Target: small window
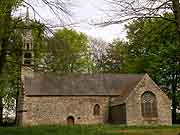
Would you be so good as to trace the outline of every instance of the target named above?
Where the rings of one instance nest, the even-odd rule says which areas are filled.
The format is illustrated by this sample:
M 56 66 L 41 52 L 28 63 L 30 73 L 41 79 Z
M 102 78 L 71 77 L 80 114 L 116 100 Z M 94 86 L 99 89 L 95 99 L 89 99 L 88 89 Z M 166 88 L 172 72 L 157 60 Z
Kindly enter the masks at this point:
M 24 58 L 32 58 L 32 54 L 30 53 L 25 53 L 24 56 Z
M 31 61 L 28 60 L 24 60 L 24 64 L 27 65 L 31 65 Z
M 28 42 L 27 44 L 27 50 L 31 49 L 30 48 L 30 44 Z
M 96 115 L 100 115 L 100 107 L 97 103 L 94 107 L 93 114 Z

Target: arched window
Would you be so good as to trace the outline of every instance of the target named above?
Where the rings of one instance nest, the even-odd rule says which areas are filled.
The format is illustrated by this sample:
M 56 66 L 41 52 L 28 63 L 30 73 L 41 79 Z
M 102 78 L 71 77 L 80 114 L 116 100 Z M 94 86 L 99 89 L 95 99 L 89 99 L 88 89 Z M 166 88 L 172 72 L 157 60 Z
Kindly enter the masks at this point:
M 30 44 L 28 42 L 27 44 L 27 50 L 31 49 L 30 48 Z
M 148 91 L 146 92 L 142 95 L 141 99 L 142 113 L 143 117 L 157 117 L 157 105 L 156 96 L 151 92 Z
M 100 115 L 100 107 L 97 103 L 94 107 L 93 114 L 96 115 Z

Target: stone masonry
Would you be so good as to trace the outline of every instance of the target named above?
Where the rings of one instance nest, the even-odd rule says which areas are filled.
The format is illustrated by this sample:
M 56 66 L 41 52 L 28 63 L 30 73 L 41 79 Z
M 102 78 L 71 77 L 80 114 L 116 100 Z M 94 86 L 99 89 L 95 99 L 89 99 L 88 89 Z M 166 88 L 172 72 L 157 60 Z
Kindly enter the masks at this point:
M 25 97 L 24 100 L 24 110 L 22 120 L 22 125 L 26 125 L 47 124 L 67 124 L 67 119 L 69 116 L 73 116 L 75 120 L 75 124 L 94 124 L 103 123 L 107 122 L 108 118 L 108 97 L 90 96 L 58 96 L 50 97 L 52 96 L 46 97 L 42 96 L 38 96 L 36 97 Z M 95 104 L 99 104 L 100 106 L 100 115 L 96 116 L 93 115 L 93 109 Z
M 50 124 L 67 124 L 68 122 L 67 118 L 71 116 L 74 118 L 74 124 L 101 124 L 109 122 L 109 113 L 112 109 L 108 109 L 116 106 L 125 105 L 125 114 L 123 117 L 124 123 L 128 125 L 139 125 L 152 124 L 171 125 L 171 101 L 166 95 L 154 82 L 147 74 L 141 76 L 133 75 L 116 75 L 114 76 L 110 75 L 98 76 L 100 75 L 94 76 L 90 75 L 86 76 L 76 76 L 76 78 L 67 77 L 71 79 L 71 81 L 64 81 L 67 83 L 61 83 L 65 80 L 58 80 L 52 81 L 51 78 L 47 80 L 43 78 L 44 76 L 43 74 L 37 78 L 36 73 L 31 70 L 30 68 L 22 69 L 22 91 L 20 91 L 19 101 L 18 108 L 18 120 L 20 125 L 27 125 Z M 158 116 L 154 117 L 148 120 L 142 116 L 141 100 L 142 94 L 147 91 L 150 91 L 155 95 L 157 103 L 157 108 Z M 100 107 L 100 115 L 94 115 L 94 107 L 97 103 Z M 81 81 L 81 84 L 73 82 L 72 80 L 79 80 L 87 79 L 85 81 Z M 49 85 L 44 86 L 44 79 Z M 118 110 L 114 114 L 122 114 Z M 25 76 L 30 78 L 25 80 Z M 63 89 L 68 87 L 68 89 L 64 91 Z M 49 95 L 45 95 L 48 90 Z M 82 93 L 80 92 L 84 92 L 83 95 L 78 95 Z M 34 83 L 36 87 L 32 87 Z M 61 94 L 62 91 L 66 95 Z M 117 120 L 115 115 L 113 118 Z M 82 88 L 78 87 L 82 85 Z M 83 89 L 85 87 L 86 85 L 86 89 Z M 121 120 L 119 122 L 117 123 L 121 123 Z M 102 86 L 106 85 L 106 87 Z M 61 85 L 57 84 L 60 83 Z M 38 92 L 37 94 L 36 89 Z
M 126 113 L 127 119 L 127 124 L 130 125 L 137 125 L 152 124 L 156 124 L 167 125 L 171 124 L 171 102 L 164 92 L 158 87 L 150 77 L 146 74 L 136 87 L 132 93 L 127 97 L 126 102 L 126 109 L 127 115 Z M 141 108 L 141 98 L 142 94 L 146 91 L 150 91 L 156 95 L 157 103 L 158 117 L 153 120 L 152 118 L 152 123 L 147 123 L 147 121 L 143 118 Z

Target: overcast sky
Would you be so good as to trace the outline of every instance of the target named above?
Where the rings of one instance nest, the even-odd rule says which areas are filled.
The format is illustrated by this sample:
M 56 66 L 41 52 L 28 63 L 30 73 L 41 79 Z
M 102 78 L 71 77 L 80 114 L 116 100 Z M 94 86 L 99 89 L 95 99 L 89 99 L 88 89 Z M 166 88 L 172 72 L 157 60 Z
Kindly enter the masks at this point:
M 104 0 L 72 0 L 71 2 L 75 4 L 71 9 L 72 13 L 72 17 L 71 22 L 76 23 L 78 23 L 72 27 L 77 30 L 85 33 L 90 36 L 103 39 L 104 40 L 109 42 L 116 38 L 125 38 L 126 34 L 125 30 L 122 25 L 113 25 L 105 27 L 96 27 L 89 24 L 97 20 L 99 20 L 99 21 L 104 19 L 104 12 L 100 9 L 107 9 L 107 5 L 106 5 Z M 36 10 L 41 14 L 42 18 L 38 18 L 38 15 L 36 15 L 36 19 L 40 19 L 42 23 L 43 22 L 45 21 L 51 24 L 60 24 L 57 17 L 54 16 L 46 6 L 38 3 L 40 1 L 38 0 L 26 0 L 29 1 L 33 1 L 34 5 L 32 6 L 36 7 Z M 33 16 L 33 12 L 31 11 L 30 10 L 31 17 Z M 20 11 L 21 13 L 23 12 L 21 11 Z
M 113 25 L 105 27 L 97 27 L 89 25 L 88 26 L 88 22 L 91 22 L 95 20 L 101 20 L 105 19 L 103 17 L 104 15 L 102 10 L 100 9 L 107 8 L 105 3 L 104 0 L 87 0 L 89 1 L 83 0 L 77 0 L 79 4 L 79 6 L 76 10 L 75 8 L 75 18 L 80 20 L 86 18 L 84 19 L 88 20 L 83 23 L 81 23 L 80 27 L 75 28 L 80 31 L 84 32 L 91 36 L 101 38 L 107 41 L 111 41 L 114 38 L 124 38 L 125 36 L 125 31 L 121 25 Z

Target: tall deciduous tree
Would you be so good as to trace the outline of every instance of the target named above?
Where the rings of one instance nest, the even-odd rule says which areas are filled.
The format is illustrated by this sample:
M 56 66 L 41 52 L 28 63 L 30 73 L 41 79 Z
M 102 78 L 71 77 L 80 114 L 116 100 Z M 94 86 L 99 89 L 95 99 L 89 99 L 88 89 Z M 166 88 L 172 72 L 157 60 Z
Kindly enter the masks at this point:
M 145 73 L 145 72 L 149 73 L 158 84 L 165 87 L 168 91 L 172 98 L 172 109 L 173 107 L 172 113 L 173 123 L 177 122 L 176 121 L 176 111 L 178 103 L 177 98 L 177 90 L 180 84 L 180 48 L 178 43 L 179 39 L 176 29 L 176 24 L 162 19 L 140 19 L 135 21 L 127 26 L 128 30 L 128 37 L 129 41 L 128 50 L 128 54 L 126 58 L 126 65 L 124 66 L 126 71 L 136 73 Z M 175 18 L 170 14 L 164 14 L 169 20 Z
M 8 51 L 8 50 L 10 43 L 11 40 L 10 39 L 12 32 L 13 34 L 14 28 L 14 27 L 12 19 L 12 12 L 16 6 L 18 6 L 21 2 L 21 0 L 1 0 L 0 3 L 0 28 L 1 26 L 0 33 L 0 78 L 3 78 L 2 74 L 3 70 L 3 68 L 6 62 L 6 58 Z M 2 115 L 3 117 L 3 101 L 2 103 L 3 94 L 1 94 L 0 97 L 0 124 L 2 124 L 3 120 Z M 3 83 L 1 80 L 1 84 Z M 3 93 L 2 91 L 1 89 L 1 93 Z
M 19 8 L 17 7 L 23 6 L 30 7 L 34 12 L 34 14 L 37 14 L 40 18 L 41 16 L 36 10 L 33 5 L 33 1 L 29 0 L 30 1 L 20 0 L 1 0 L 0 3 L 0 50 L 0 70 L 1 86 L 4 86 L 5 82 L 7 82 L 8 82 L 8 85 L 5 86 L 8 88 L 11 83 L 8 78 L 4 82 L 4 76 L 8 75 L 9 74 L 4 75 L 4 68 L 8 68 L 5 66 L 9 65 L 9 57 L 7 56 L 12 56 L 13 54 L 13 52 L 20 53 L 21 55 L 21 50 L 17 48 L 16 44 L 12 44 L 14 45 L 10 47 L 12 40 L 12 35 L 14 35 L 16 30 L 27 28 L 27 26 L 23 25 L 22 20 L 22 18 L 13 19 L 12 17 L 15 10 Z M 70 11 L 67 6 L 67 2 L 68 4 L 70 3 L 69 1 L 57 0 L 51 1 L 53 0 L 41 0 L 40 4 L 41 3 L 45 4 L 57 17 L 62 23 L 64 19 L 65 18 L 59 17 L 63 14 L 64 17 L 66 17 L 70 15 Z M 0 125 L 2 124 L 3 108 L 3 104 L 2 100 L 4 96 L 4 88 L 0 89 Z M 42 54 L 37 52 L 39 51 L 35 51 L 36 54 Z M 17 60 L 16 64 L 19 65 L 20 63 L 19 64 Z M 34 62 L 38 63 L 40 62 L 36 61 Z M 11 64 L 11 65 L 13 68 L 13 64 Z M 62 24 L 62 26 L 64 25 L 66 24 Z M 19 71 L 16 72 L 19 73 Z
M 98 64 L 103 70 L 99 71 L 107 72 L 130 73 L 148 73 L 153 79 L 157 83 L 163 88 L 172 99 L 172 113 L 173 123 L 176 123 L 176 109 L 179 108 L 180 99 L 179 95 L 180 79 L 180 47 L 178 43 L 179 39 L 176 29 L 176 24 L 168 21 L 161 18 L 147 18 L 143 19 L 142 17 L 137 20 L 135 20 L 127 25 L 126 27 L 128 31 L 128 42 L 124 43 L 121 41 L 114 41 L 111 48 L 108 48 L 108 50 L 100 60 Z M 172 14 L 164 14 L 164 17 L 173 20 L 174 18 Z
M 54 36 L 49 39 L 48 44 L 48 52 L 46 57 L 44 60 L 45 63 L 49 71 L 60 72 L 60 73 L 67 72 L 88 72 L 89 63 L 90 61 L 89 52 L 88 39 L 86 35 L 80 32 L 76 32 L 75 30 L 65 28 L 61 30 L 59 30 L 57 31 Z
M 107 50 L 100 55 L 102 56 L 97 59 L 95 65 L 96 63 L 96 67 L 98 70 L 98 72 L 111 73 L 119 73 L 123 72 L 123 68 L 125 57 L 124 59 L 126 47 L 127 43 L 124 41 L 117 39 L 112 42 L 112 44 L 110 44 L 108 48 L 105 49 Z
M 1 117 L 1 121 L 2 119 L 4 107 L 7 110 L 12 104 L 12 99 L 16 99 L 20 86 L 20 75 L 21 57 L 22 59 L 21 52 L 22 41 L 21 38 L 21 32 L 15 31 L 13 32 L 15 33 L 11 33 L 10 37 L 9 41 L 10 40 L 8 47 L 7 45 L 6 63 L 4 63 L 4 65 L 2 69 L 0 80 L 0 89 L 1 101 L 5 101 L 1 103 L 1 112 L 2 110 Z M 2 125 L 2 120 L 1 123 Z

